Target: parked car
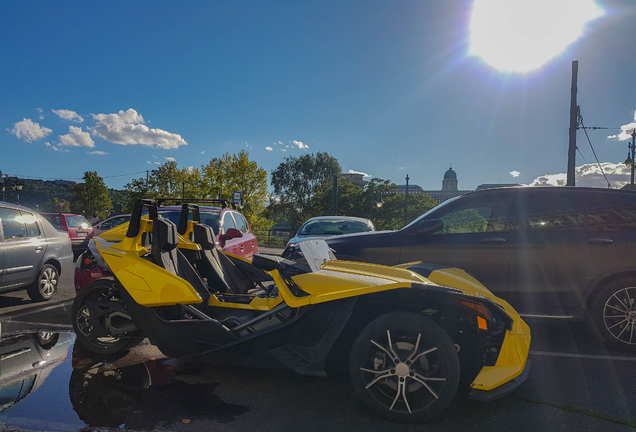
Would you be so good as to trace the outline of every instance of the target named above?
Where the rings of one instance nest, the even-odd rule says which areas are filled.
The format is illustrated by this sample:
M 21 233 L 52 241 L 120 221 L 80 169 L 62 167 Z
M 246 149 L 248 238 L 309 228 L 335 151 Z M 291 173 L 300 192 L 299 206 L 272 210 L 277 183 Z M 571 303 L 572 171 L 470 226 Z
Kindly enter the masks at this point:
M 87 249 L 89 240 L 93 237 L 94 232 L 88 220 L 83 215 L 67 213 L 41 213 L 56 229 L 66 231 L 71 241 L 72 248 L 76 257 L 82 252 Z
M 212 227 L 213 228 L 218 246 L 225 251 L 245 258 L 251 260 L 254 254 L 258 254 L 258 244 L 257 239 L 244 216 L 237 210 L 227 207 L 221 207 L 199 206 L 201 223 Z M 181 213 L 182 206 L 166 206 L 158 208 L 158 214 L 178 225 Z
M 62 364 L 65 360 L 72 341 L 71 333 L 55 333 L 44 331 L 39 331 L 35 333 L 2 335 L 0 339 L 0 358 L 2 362 L 2 374 L 0 374 L 0 413 L 9 409 L 40 388 L 53 369 Z
M 419 261 L 463 268 L 488 287 L 496 295 L 510 302 L 524 317 L 586 319 L 595 324 L 607 343 L 613 347 L 636 351 L 636 194 L 626 191 L 585 188 L 550 187 L 540 188 L 521 187 L 494 189 L 470 193 L 443 203 L 400 230 L 357 234 L 331 238 L 326 241 L 339 259 L 359 261 L 390 265 Z
M 30 298 L 36 301 L 48 300 L 56 293 L 60 274 L 70 271 L 73 256 L 69 236 L 64 232 L 58 231 L 46 220 L 33 211 L 25 207 L 2 202 L 0 206 L 0 293 L 26 289 Z
M 104 232 L 122 224 L 130 220 L 130 214 L 123 214 L 121 215 L 113 216 L 95 224 L 92 227 L 93 231 L 93 235 L 96 236 Z
M 302 225 L 294 237 L 289 240 L 288 245 L 302 241 L 322 238 L 323 239 L 331 236 L 356 233 L 375 231 L 374 225 L 370 220 L 356 217 L 340 216 L 321 216 L 309 219 Z

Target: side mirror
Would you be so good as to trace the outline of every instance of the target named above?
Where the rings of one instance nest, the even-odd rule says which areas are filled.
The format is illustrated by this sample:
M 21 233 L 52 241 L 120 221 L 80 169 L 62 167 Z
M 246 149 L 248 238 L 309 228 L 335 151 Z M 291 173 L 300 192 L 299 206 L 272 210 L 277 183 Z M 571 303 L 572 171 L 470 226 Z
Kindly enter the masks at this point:
M 435 219 L 431 219 L 429 220 L 424 220 L 418 223 L 415 233 L 418 236 L 427 236 L 440 231 L 444 228 L 444 224 L 441 220 Z
M 225 236 L 225 240 L 229 240 L 235 238 L 239 238 L 243 237 L 243 233 L 239 230 L 235 228 L 229 228 L 225 233 L 224 238 Z

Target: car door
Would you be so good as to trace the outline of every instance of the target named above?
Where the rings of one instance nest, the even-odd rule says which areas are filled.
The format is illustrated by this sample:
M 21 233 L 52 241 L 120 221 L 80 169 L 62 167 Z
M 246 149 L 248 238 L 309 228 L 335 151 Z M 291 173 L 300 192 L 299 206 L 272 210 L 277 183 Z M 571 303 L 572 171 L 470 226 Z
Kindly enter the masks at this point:
M 490 290 L 496 293 L 506 292 L 510 258 L 516 230 L 516 224 L 510 213 L 511 207 L 506 194 L 484 193 L 462 198 L 431 213 L 424 221 L 434 219 L 442 221 L 444 225 L 443 230 L 427 235 L 418 235 L 416 224 L 411 232 L 404 236 L 400 252 L 400 263 L 415 261 L 458 267 L 470 273 Z
M 223 249 L 228 252 L 232 253 L 236 255 L 242 256 L 241 247 L 242 242 L 242 238 L 225 239 L 225 235 L 228 229 L 237 227 L 231 212 L 226 211 L 223 216 L 222 223 Z
M 537 189 L 517 196 L 521 222 L 511 257 L 508 300 L 523 314 L 568 317 L 581 315 L 585 293 L 597 277 L 620 265 L 627 243 L 620 232 L 616 231 L 614 217 L 608 203 L 594 192 L 582 190 L 544 190 Z
M 0 207 L 0 217 L 3 229 L 3 265 L 2 286 L 7 287 L 24 284 L 36 277 L 35 273 L 39 270 L 40 264 L 46 248 L 46 241 L 37 223 L 37 217 L 31 213 L 9 208 Z
M 236 222 L 236 227 L 243 233 L 243 237 L 241 239 L 241 256 L 251 260 L 254 254 L 258 252 L 258 247 L 256 241 L 256 236 L 250 230 L 250 228 L 244 216 L 238 212 L 232 212 L 232 216 L 234 216 L 234 222 Z

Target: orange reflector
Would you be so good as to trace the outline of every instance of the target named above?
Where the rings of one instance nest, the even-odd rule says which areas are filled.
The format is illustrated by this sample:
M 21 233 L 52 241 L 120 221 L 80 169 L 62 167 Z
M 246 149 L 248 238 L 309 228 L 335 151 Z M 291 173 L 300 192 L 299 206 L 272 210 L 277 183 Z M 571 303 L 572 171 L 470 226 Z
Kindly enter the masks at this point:
M 483 330 L 487 330 L 487 323 L 485 319 L 483 317 L 479 316 L 477 318 L 478 328 Z
M 491 317 L 490 311 L 483 305 L 479 303 L 477 303 L 466 301 L 462 301 L 461 304 L 481 314 L 487 318 L 488 319 L 492 318 Z

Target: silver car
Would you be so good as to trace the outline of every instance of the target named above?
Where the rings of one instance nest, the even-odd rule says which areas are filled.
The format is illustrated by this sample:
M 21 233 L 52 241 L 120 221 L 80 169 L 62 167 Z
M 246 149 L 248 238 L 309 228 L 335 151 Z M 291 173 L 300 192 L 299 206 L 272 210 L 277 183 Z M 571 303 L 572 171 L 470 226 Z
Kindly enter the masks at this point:
M 4 202 L 0 202 L 0 293 L 26 289 L 29 297 L 35 301 L 49 300 L 57 291 L 60 274 L 71 270 L 73 263 L 73 256 L 69 238 L 66 232 L 56 230 L 46 219 L 35 212 L 25 207 Z
M 342 216 L 321 216 L 309 219 L 302 225 L 294 237 L 289 240 L 288 245 L 294 244 L 303 241 L 308 240 L 323 239 L 329 237 L 340 235 L 357 233 L 375 231 L 373 223 L 368 219 L 356 217 Z

